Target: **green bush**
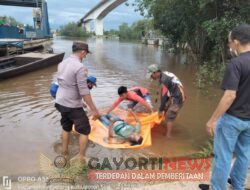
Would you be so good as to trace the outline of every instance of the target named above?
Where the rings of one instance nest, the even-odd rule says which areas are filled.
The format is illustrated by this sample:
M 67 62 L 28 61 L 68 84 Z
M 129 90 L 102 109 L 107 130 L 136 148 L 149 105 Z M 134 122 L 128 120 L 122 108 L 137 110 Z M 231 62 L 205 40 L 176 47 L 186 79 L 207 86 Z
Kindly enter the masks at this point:
M 196 73 L 196 86 L 201 89 L 212 85 L 218 83 L 216 84 L 220 83 L 224 75 L 225 67 L 225 65 L 223 64 L 217 64 L 205 62 L 203 65 L 199 65 L 198 67 L 198 71 Z
M 61 36 L 74 37 L 88 37 L 91 35 L 89 34 L 85 31 L 83 27 L 79 27 L 76 22 L 71 22 L 65 25 L 60 27 L 60 34 Z

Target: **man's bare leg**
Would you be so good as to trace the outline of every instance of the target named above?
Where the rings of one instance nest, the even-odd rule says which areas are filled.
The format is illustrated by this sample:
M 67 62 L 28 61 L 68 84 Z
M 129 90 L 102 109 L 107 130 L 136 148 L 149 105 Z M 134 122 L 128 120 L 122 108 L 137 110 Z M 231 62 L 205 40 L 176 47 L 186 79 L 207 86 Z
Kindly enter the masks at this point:
M 88 136 L 86 135 L 82 135 L 82 133 L 79 137 L 79 145 L 80 149 L 79 153 L 80 161 L 84 163 L 86 161 L 85 158 L 85 154 L 87 146 L 88 140 Z
M 171 132 L 172 130 L 173 122 L 167 122 L 167 128 L 166 126 L 167 130 L 167 135 L 166 133 L 167 138 L 171 138 Z
M 69 154 L 68 149 L 69 142 L 70 140 L 70 132 L 64 131 L 66 130 L 63 130 L 62 135 L 62 154 L 66 156 Z

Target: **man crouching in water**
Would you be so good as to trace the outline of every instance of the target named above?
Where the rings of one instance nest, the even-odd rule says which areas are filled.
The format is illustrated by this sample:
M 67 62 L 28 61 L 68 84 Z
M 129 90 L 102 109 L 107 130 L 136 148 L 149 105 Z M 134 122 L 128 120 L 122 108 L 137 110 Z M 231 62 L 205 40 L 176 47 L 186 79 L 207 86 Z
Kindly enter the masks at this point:
M 161 99 L 161 104 L 159 108 L 159 116 L 163 116 L 165 113 L 166 121 L 166 134 L 167 138 L 171 138 L 171 134 L 173 123 L 175 120 L 179 112 L 182 107 L 186 97 L 184 93 L 184 88 L 181 82 L 176 75 L 167 71 L 161 71 L 161 69 L 155 64 L 148 66 L 147 73 L 147 78 L 150 79 L 150 78 L 156 81 L 158 81 L 161 86 L 161 90 L 162 94 Z

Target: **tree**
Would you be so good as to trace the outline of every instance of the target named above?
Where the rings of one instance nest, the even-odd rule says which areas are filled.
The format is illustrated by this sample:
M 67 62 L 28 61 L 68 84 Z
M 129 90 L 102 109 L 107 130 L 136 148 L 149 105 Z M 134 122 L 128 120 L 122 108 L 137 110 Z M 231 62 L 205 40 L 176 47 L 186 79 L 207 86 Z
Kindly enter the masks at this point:
M 82 27 L 78 27 L 77 23 L 73 22 L 71 22 L 65 25 L 60 27 L 60 33 L 62 36 L 75 37 L 88 37 L 89 35 Z
M 155 29 L 159 29 L 170 41 L 173 47 L 178 48 L 182 47 L 182 45 L 187 43 L 190 50 L 197 59 L 197 63 L 205 63 L 205 61 L 220 63 L 220 62 L 225 63 L 228 57 L 227 36 L 229 31 L 238 24 L 243 23 L 250 23 L 250 5 L 249 1 L 243 0 L 136 0 L 134 5 L 141 14 L 153 19 Z
M 152 20 L 147 19 L 141 20 L 135 22 L 130 26 L 129 27 L 128 23 L 124 23 L 119 26 L 119 30 L 114 30 L 114 29 L 105 32 L 105 35 L 111 35 L 109 36 L 115 35 L 120 37 L 120 39 L 125 40 L 141 40 L 141 39 L 143 36 L 144 38 L 148 31 L 153 30 L 153 25 Z
M 24 25 L 24 24 L 18 21 L 13 17 L 9 16 L 0 16 L 0 20 L 4 23 L 2 24 L 7 24 L 13 26 L 18 26 L 23 27 Z

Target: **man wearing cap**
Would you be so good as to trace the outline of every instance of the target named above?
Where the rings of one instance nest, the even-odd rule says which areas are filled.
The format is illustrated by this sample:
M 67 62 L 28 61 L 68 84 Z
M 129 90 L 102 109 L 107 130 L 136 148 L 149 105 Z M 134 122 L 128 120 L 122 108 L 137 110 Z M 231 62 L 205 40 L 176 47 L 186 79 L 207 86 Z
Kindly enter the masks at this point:
M 90 90 L 95 86 L 97 86 L 96 83 L 97 80 L 96 77 L 92 76 L 88 76 L 87 79 L 87 83 L 88 87 Z
M 91 96 L 90 91 L 87 84 L 87 76 L 88 72 L 86 68 L 83 66 L 82 62 L 86 57 L 89 52 L 88 44 L 81 42 L 74 42 L 72 48 L 73 54 L 68 58 L 62 61 L 58 66 L 57 79 L 59 86 L 56 96 L 56 102 L 55 106 L 61 114 L 61 124 L 63 129 L 62 138 L 63 154 L 66 155 L 68 154 L 68 149 L 70 134 L 73 124 L 74 124 L 76 131 L 81 134 L 79 138 L 80 152 L 80 158 L 83 162 L 85 157 L 85 152 L 88 140 L 88 136 L 90 132 L 90 125 L 89 120 L 85 113 L 83 109 L 84 104 L 83 99 L 89 107 L 91 111 L 94 118 L 99 117 L 99 113 L 95 105 L 92 100 Z
M 56 98 L 56 94 L 59 86 L 58 84 L 59 83 L 55 81 L 51 83 L 50 89 L 50 93 L 53 98 Z M 90 90 L 95 86 L 97 86 L 96 83 L 97 80 L 96 77 L 92 76 L 88 76 L 87 79 L 87 85 Z
M 183 86 L 179 79 L 177 78 L 175 74 L 166 71 L 162 72 L 158 65 L 154 64 L 148 67 L 147 72 L 147 77 L 148 79 L 159 80 L 159 81 L 161 85 L 161 103 L 159 109 L 159 116 L 162 116 L 165 112 L 166 122 L 167 122 L 166 127 L 166 134 L 169 139 L 171 136 L 171 132 L 173 123 L 176 118 L 179 111 L 182 106 L 185 99 L 184 91 Z

